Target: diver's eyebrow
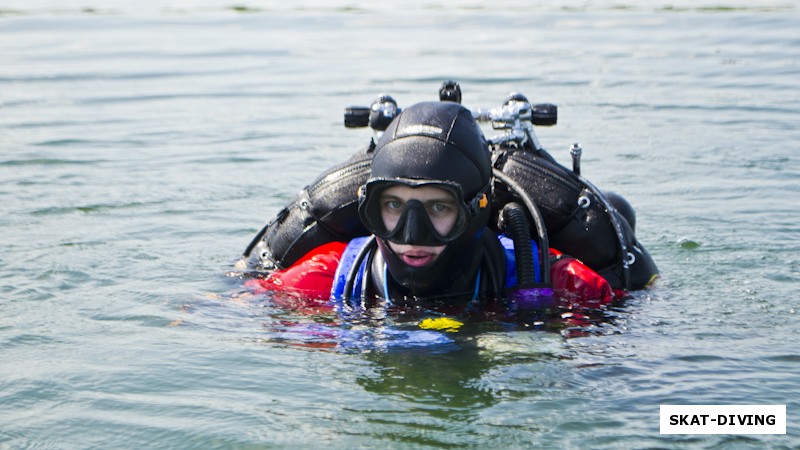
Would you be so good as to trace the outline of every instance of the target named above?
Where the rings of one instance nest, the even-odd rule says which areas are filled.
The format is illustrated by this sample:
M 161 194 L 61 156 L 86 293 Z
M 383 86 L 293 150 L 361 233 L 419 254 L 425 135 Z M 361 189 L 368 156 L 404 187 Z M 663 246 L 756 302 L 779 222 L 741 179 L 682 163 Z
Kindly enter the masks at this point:
M 431 197 L 425 201 L 433 201 L 446 203 L 447 202 L 455 202 L 455 200 L 454 196 L 448 193 L 442 193 Z
M 454 199 L 453 198 L 448 196 L 449 197 L 431 198 L 424 201 L 427 203 L 439 203 L 450 204 L 454 204 L 456 203 Z

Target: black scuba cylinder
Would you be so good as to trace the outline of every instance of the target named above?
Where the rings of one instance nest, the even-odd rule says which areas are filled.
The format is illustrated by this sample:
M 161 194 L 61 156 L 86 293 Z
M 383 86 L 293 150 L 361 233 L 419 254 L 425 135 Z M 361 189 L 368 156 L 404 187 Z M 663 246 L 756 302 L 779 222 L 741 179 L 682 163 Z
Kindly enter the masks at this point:
M 605 195 L 608 200 L 622 217 L 626 220 L 632 232 L 635 232 L 636 224 L 636 214 L 632 205 L 622 196 L 614 192 L 608 191 L 604 191 Z
M 511 148 L 499 153 L 496 162 L 502 173 L 519 183 L 524 191 L 533 197 L 543 216 L 548 233 L 550 245 L 578 259 L 602 275 L 616 289 L 640 289 L 646 286 L 657 273 L 656 265 L 643 246 L 636 241 L 633 231 L 626 219 L 632 212 L 632 208 L 621 215 L 603 194 L 568 169 L 560 165 L 544 150 L 533 151 Z M 497 190 L 495 198 L 496 205 L 501 205 L 513 199 L 513 193 Z M 630 205 L 616 194 L 613 202 L 623 205 Z
M 291 204 L 282 209 L 255 237 L 243 254 L 249 269 L 265 271 L 289 267 L 307 253 L 320 245 L 335 241 L 346 242 L 356 237 L 370 235 L 358 217 L 358 188 L 364 184 L 369 177 L 374 146 L 372 142 L 367 148 L 358 152 L 347 161 L 331 168 L 324 172 L 312 183 L 304 188 Z

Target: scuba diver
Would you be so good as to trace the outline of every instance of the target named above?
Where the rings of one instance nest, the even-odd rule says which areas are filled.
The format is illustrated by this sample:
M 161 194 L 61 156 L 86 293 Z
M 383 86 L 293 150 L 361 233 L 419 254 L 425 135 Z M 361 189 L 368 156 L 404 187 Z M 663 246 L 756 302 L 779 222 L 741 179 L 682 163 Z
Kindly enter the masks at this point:
M 367 234 L 347 241 L 331 240 L 308 251 L 286 267 L 273 267 L 263 276 L 247 281 L 248 285 L 258 290 L 275 291 L 353 308 L 368 308 L 378 305 L 452 312 L 528 306 L 552 306 L 554 297 L 560 305 L 595 308 L 611 303 L 616 294 L 607 280 L 577 259 L 565 255 L 532 238 L 530 233 L 521 241 L 504 235 L 503 221 L 513 221 L 515 216 L 493 210 L 495 192 L 492 155 L 486 140 L 472 113 L 455 101 L 422 102 L 405 109 L 390 122 L 378 141 L 368 150 L 370 160 L 366 182 L 358 186 L 357 215 Z M 264 229 L 244 254 L 257 259 L 256 241 L 265 233 Z M 521 268 L 521 260 L 527 260 L 530 268 Z

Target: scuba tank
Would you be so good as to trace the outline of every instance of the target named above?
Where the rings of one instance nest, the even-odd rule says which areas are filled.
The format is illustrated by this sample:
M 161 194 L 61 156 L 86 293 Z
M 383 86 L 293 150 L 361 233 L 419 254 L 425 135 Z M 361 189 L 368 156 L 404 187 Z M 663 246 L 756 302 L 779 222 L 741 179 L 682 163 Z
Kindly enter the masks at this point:
M 365 236 L 369 234 L 358 217 L 358 200 L 357 191 L 367 180 L 371 170 L 374 142 L 370 142 L 366 148 L 356 153 L 348 160 L 323 172 L 314 182 L 304 188 L 290 204 L 279 211 L 275 217 L 259 231 L 243 253 L 249 270 L 268 271 L 288 268 L 308 252 L 321 245 L 335 241 L 346 242 L 358 236 Z
M 532 226 L 528 232 L 541 250 L 539 265 L 543 280 L 549 280 L 549 246 L 553 247 L 580 260 L 605 278 L 614 289 L 638 290 L 646 287 L 658 273 L 655 263 L 634 235 L 635 214 L 629 203 L 619 195 L 602 192 L 580 175 L 580 146 L 572 147 L 573 170 L 559 164 L 539 143 L 533 131 L 533 125 L 548 126 L 557 124 L 557 107 L 550 104 L 531 105 L 522 94 L 512 94 L 500 109 L 472 111 L 477 121 L 491 122 L 494 129 L 506 130 L 504 134 L 488 139 L 494 166 L 494 193 L 492 209 L 496 221 L 490 221 L 490 228 L 496 231 L 506 222 L 519 223 L 518 217 L 522 214 Z M 332 241 L 347 242 L 357 237 L 370 235 L 358 218 L 358 190 L 369 178 L 375 142 L 371 140 L 370 144 L 343 163 L 329 169 L 301 191 L 291 204 L 281 210 L 254 238 L 243 254 L 249 270 L 266 271 L 288 267 L 314 248 Z M 400 110 L 392 97 L 383 94 L 369 107 L 348 107 L 345 113 L 345 127 L 371 127 L 377 134 L 383 131 Z M 462 91 L 456 82 L 447 81 L 440 90 L 440 100 L 460 103 Z M 530 271 L 523 260 L 522 273 Z M 510 211 L 506 206 L 510 203 L 516 204 Z M 515 225 L 512 229 L 529 229 Z
M 657 269 L 650 255 L 634 236 L 635 214 L 627 201 L 619 195 L 603 193 L 573 172 L 560 165 L 544 150 L 506 149 L 498 156 L 496 165 L 502 172 L 518 182 L 525 191 L 534 198 L 544 220 L 550 246 L 578 259 L 604 277 L 614 289 L 638 290 L 646 287 L 657 273 Z M 497 205 L 506 204 L 512 197 L 501 184 L 495 192 Z
M 630 204 L 621 196 L 611 193 L 604 193 L 580 175 L 580 159 L 583 151 L 578 143 L 569 149 L 574 167 L 570 170 L 558 163 L 539 143 L 531 125 L 550 126 L 557 122 L 557 107 L 549 104 L 531 105 L 523 94 L 513 93 L 499 110 L 475 112 L 476 118 L 491 122 L 494 129 L 509 130 L 501 136 L 489 139 L 495 167 L 517 183 L 516 193 L 509 192 L 504 183 L 495 188 L 495 210 L 519 196 L 518 192 L 522 190 L 534 199 L 543 219 L 550 245 L 578 259 L 604 277 L 614 289 L 638 290 L 647 286 L 657 274 L 657 269 L 650 255 L 634 236 L 635 214 Z
M 256 271 L 268 271 L 288 268 L 308 252 L 321 245 L 335 241 L 347 242 L 357 237 L 370 235 L 358 217 L 358 189 L 366 183 L 371 171 L 371 163 L 374 156 L 375 142 L 371 139 L 367 146 L 353 155 L 346 161 L 323 172 L 314 182 L 303 188 L 296 198 L 286 207 L 279 211 L 275 218 L 262 228 L 243 253 L 248 269 Z M 396 102 L 390 95 L 380 95 L 369 108 L 356 106 L 346 108 L 344 124 L 349 128 L 371 127 L 377 133 L 383 131 L 400 112 Z

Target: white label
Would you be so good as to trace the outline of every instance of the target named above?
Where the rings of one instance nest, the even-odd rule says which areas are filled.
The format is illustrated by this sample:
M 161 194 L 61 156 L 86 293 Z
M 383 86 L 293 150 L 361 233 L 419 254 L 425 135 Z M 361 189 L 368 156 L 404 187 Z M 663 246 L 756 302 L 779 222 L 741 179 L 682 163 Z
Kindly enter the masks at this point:
M 660 405 L 660 434 L 735 434 L 739 435 L 752 434 L 786 434 L 786 405 Z

